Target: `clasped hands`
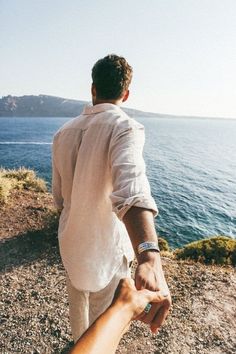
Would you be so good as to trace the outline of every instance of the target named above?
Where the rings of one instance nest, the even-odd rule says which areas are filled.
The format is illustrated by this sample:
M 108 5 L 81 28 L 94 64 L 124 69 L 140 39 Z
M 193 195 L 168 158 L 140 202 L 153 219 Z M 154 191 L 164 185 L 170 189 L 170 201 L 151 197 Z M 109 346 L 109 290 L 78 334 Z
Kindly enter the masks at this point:
M 135 282 L 130 279 L 122 279 L 115 293 L 114 301 L 117 301 L 123 304 L 130 312 L 130 320 L 139 320 L 149 325 L 152 332 L 156 334 L 164 322 L 169 312 L 171 305 L 171 296 L 164 276 L 159 253 L 149 255 L 147 254 L 137 261 L 139 262 L 136 270 L 135 277 Z M 151 308 L 147 314 L 144 310 L 149 302 L 151 304 Z

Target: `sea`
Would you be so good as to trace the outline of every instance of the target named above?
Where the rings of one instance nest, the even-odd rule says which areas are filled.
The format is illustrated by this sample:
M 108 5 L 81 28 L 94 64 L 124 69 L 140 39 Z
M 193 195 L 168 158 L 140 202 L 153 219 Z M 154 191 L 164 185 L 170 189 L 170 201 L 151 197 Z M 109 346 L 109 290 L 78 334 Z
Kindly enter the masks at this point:
M 155 221 L 156 229 L 159 235 L 167 240 L 172 248 L 178 248 L 190 242 L 211 236 L 222 235 L 236 238 L 236 120 L 199 118 L 161 118 L 140 117 L 135 118 L 145 126 L 146 138 L 144 156 L 148 178 L 150 182 L 152 194 L 158 206 L 159 214 Z M 46 180 L 50 190 L 51 184 L 51 148 L 53 136 L 57 129 L 71 118 L 26 118 L 0 117 L 0 166 L 4 168 L 16 168 L 23 166 L 36 170 L 39 176 Z

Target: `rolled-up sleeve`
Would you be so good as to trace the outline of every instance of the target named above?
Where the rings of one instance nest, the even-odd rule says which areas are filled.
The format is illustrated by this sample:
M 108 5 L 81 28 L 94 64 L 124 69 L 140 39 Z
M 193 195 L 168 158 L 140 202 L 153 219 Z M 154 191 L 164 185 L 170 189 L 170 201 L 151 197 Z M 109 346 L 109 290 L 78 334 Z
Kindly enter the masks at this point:
M 143 157 L 143 149 L 145 140 L 144 127 L 140 125 L 129 127 L 119 132 L 112 138 L 110 149 L 110 158 L 113 190 L 110 196 L 112 204 L 112 210 L 117 214 L 118 218 L 122 220 L 126 212 L 133 206 L 149 209 L 153 212 L 154 216 L 158 215 L 158 210 L 155 202 L 151 194 L 149 182 L 146 175 L 145 163 Z

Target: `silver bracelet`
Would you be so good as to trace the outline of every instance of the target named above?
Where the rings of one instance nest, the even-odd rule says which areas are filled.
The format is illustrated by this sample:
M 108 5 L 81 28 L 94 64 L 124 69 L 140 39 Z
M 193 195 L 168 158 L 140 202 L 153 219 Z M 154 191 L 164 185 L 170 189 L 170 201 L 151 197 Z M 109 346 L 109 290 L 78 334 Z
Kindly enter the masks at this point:
M 139 254 L 140 254 L 145 251 L 150 250 L 154 250 L 158 252 L 160 252 L 159 245 L 158 247 L 158 242 L 144 242 L 140 244 L 139 244 L 137 249 L 138 253 Z

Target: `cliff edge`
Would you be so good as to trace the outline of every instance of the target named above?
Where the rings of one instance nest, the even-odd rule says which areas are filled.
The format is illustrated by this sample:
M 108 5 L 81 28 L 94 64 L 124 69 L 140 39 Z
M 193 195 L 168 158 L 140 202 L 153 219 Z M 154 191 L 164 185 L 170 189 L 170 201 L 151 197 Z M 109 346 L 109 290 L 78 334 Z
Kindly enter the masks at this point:
M 71 345 L 72 341 L 68 317 L 68 302 L 65 287 L 65 273 L 59 255 L 57 239 L 57 226 L 58 216 L 52 205 L 52 197 L 50 193 L 30 190 L 21 190 L 11 189 L 7 203 L 0 205 L 0 264 L 1 278 L 0 293 L 2 309 L 0 340 L 0 352 L 7 353 L 66 353 Z M 140 353 L 144 354 L 175 353 L 187 354 L 194 353 L 200 354 L 235 353 L 236 347 L 236 322 L 235 318 L 236 308 L 236 278 L 235 269 L 230 266 L 207 266 L 199 263 L 176 260 L 169 253 L 169 257 L 163 256 L 164 269 L 173 298 L 173 307 L 166 323 L 157 336 L 151 334 L 148 327 L 138 322 L 133 322 L 130 329 L 121 341 L 116 353 L 129 354 Z

